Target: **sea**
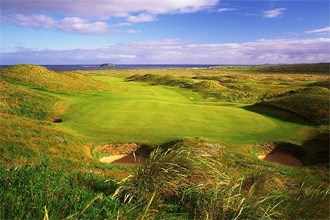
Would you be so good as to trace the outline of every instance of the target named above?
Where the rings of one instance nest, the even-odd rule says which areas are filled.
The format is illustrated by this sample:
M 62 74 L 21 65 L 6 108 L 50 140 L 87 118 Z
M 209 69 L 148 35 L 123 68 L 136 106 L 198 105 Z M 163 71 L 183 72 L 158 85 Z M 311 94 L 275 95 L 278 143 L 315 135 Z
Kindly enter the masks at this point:
M 216 66 L 220 66 L 218 65 L 200 65 L 196 64 L 190 65 L 183 64 L 179 65 L 178 64 L 172 65 L 171 64 L 165 65 L 158 65 L 152 64 L 154 65 L 142 64 L 138 65 L 132 64 L 133 65 L 127 64 L 119 64 L 114 66 L 102 67 L 99 65 L 94 64 L 88 65 L 84 64 L 86 65 L 39 65 L 45 67 L 51 70 L 58 71 L 62 71 L 83 70 L 122 70 L 143 69 L 169 69 L 188 68 L 193 69 L 208 68 Z M 1 68 L 9 67 L 11 65 L 0 65 L 0 69 Z

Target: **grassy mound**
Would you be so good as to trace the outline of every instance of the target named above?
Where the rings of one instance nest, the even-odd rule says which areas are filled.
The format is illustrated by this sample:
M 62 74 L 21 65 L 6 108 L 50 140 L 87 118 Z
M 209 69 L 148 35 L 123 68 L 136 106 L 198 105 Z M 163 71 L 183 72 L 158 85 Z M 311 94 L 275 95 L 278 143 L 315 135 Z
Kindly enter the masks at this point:
M 54 165 L 60 161 L 65 161 L 64 157 L 69 156 L 68 160 L 79 161 L 88 161 L 88 157 L 80 152 L 82 150 L 75 147 L 82 144 L 82 139 L 69 132 L 58 129 L 49 121 L 65 110 L 61 102 L 69 97 L 59 95 L 63 93 L 77 94 L 81 93 L 92 92 L 97 85 L 105 85 L 92 79 L 75 74 L 58 73 L 50 71 L 43 67 L 31 65 L 18 65 L 0 70 L 0 141 L 1 163 L 11 167 L 20 164 L 29 164 L 37 162 L 42 157 L 49 158 Z
M 0 69 L 0 79 L 4 81 L 9 83 L 18 85 L 27 86 L 31 88 L 43 91 L 52 91 L 57 93 L 80 92 L 85 92 L 100 91 L 105 85 L 101 83 L 91 79 L 72 72 L 57 72 L 51 71 L 44 67 L 33 65 L 23 64 L 15 65 L 8 68 Z
M 329 124 L 330 113 L 329 106 L 329 97 L 330 93 L 329 89 L 315 86 L 315 87 L 306 88 L 297 90 L 292 90 L 284 93 L 272 94 L 265 96 L 263 101 L 259 104 L 264 105 L 271 106 L 289 111 L 295 113 L 301 117 L 306 119 L 317 124 Z
M 179 77 L 171 75 L 164 75 L 152 74 L 148 74 L 142 75 L 136 74 L 127 78 L 128 81 L 134 81 L 147 82 L 151 84 L 152 85 L 160 85 L 175 86 L 179 87 L 184 88 L 190 87 L 193 83 L 193 80 L 187 79 L 188 78 Z
M 222 101 L 231 102 L 241 102 L 250 103 L 253 98 L 253 93 L 252 89 L 247 86 L 239 85 L 233 85 L 221 82 L 218 78 L 210 77 L 193 77 L 191 78 L 174 76 L 151 74 L 144 75 L 134 75 L 128 78 L 129 81 L 136 81 L 147 82 L 153 85 L 163 85 L 189 89 L 200 94 L 205 98 Z M 205 80 L 200 80 L 203 78 Z

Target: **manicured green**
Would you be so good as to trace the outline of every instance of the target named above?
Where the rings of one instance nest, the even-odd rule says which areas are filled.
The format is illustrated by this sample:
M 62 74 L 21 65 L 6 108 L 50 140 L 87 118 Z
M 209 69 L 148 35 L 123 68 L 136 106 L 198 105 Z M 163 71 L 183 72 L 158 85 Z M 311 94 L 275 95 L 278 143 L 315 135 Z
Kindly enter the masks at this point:
M 242 144 L 277 140 L 298 142 L 305 138 L 306 133 L 312 132 L 314 128 L 269 117 L 243 109 L 244 105 L 234 105 L 230 106 L 223 104 L 204 100 L 197 94 L 193 92 L 187 92 L 183 93 L 170 87 L 158 86 L 150 86 L 144 83 L 136 82 L 127 82 L 120 78 L 101 76 L 94 78 L 108 83 L 112 90 L 106 93 L 100 93 L 88 96 L 77 96 L 73 99 L 69 109 L 63 116 L 64 121 L 57 126 L 71 129 L 85 135 L 94 141 L 99 142 L 140 142 L 156 144 L 183 138 L 195 137 L 232 144 Z

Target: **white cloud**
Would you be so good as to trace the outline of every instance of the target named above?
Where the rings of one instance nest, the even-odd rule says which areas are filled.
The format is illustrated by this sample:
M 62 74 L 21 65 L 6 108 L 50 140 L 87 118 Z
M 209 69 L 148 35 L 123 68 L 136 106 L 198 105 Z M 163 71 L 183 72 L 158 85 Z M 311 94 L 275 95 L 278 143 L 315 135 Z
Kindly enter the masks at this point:
M 100 34 L 109 33 L 110 31 L 106 22 L 93 22 L 89 23 L 89 22 L 83 19 L 76 17 L 67 17 L 57 22 L 56 23 L 56 28 L 69 32 L 87 33 L 96 34 Z
M 318 34 L 325 34 L 330 33 L 330 26 L 327 27 L 318 29 L 317 29 L 306 31 L 306 33 L 313 34 L 313 33 Z
M 110 30 L 109 25 L 105 22 L 98 21 L 94 22 L 90 22 L 84 19 L 76 17 L 66 17 L 60 20 L 56 20 L 49 16 L 43 15 L 36 15 L 28 16 L 21 14 L 15 14 L 14 16 L 8 17 L 2 17 L 2 21 L 3 23 L 20 25 L 21 26 L 37 28 L 54 29 L 69 32 L 81 33 L 86 34 L 99 34 L 112 33 L 115 31 Z
M 220 0 L 128 0 L 95 0 L 91 1 L 85 0 L 30 0 L 1 0 L 1 11 L 2 15 L 0 18 L 0 23 L 7 23 L 36 28 L 54 29 L 70 32 L 94 34 L 115 33 L 134 33 L 130 30 L 126 31 L 118 31 L 110 30 L 110 27 L 120 27 L 129 26 L 139 22 L 151 22 L 157 20 L 156 16 L 162 14 L 185 13 L 190 13 L 207 9 L 215 6 Z M 108 25 L 109 20 L 114 18 L 122 20 L 117 24 Z M 61 17 L 56 19 L 46 15 L 56 14 Z
M 139 13 L 146 13 L 152 15 L 174 13 L 189 13 L 198 11 L 213 7 L 220 1 L 218 0 L 140 0 L 92 0 L 94 1 L 78 0 L 74 1 L 70 0 L 35 0 L 31 1 L 13 0 L 1 0 L 1 10 L 5 13 L 18 13 L 37 14 L 58 13 L 67 16 L 71 16 L 88 18 L 107 19 L 114 17 L 127 17 Z
M 315 39 L 285 39 L 263 40 L 241 43 L 213 44 L 193 44 L 179 40 L 140 41 L 118 44 L 110 47 L 91 49 L 67 50 L 43 50 L 39 51 L 31 50 L 21 50 L 14 52 L 1 52 L 1 59 L 3 64 L 24 63 L 49 64 L 85 64 L 111 62 L 121 64 L 200 64 L 253 64 L 276 63 L 297 63 L 326 62 L 330 61 L 329 47 L 330 43 L 330 38 L 319 38 Z
M 224 12 L 230 12 L 237 11 L 237 9 L 233 8 L 220 8 L 216 11 L 221 13 Z
M 263 17 L 268 18 L 274 18 L 278 17 L 284 13 L 282 12 L 286 10 L 286 8 L 275 8 L 275 9 L 264 11 L 263 12 Z
M 128 17 L 127 16 L 127 21 L 130 22 L 134 23 L 143 22 L 151 22 L 155 20 L 155 16 L 150 14 L 145 13 L 141 13 L 141 14 L 134 16 L 133 15 Z

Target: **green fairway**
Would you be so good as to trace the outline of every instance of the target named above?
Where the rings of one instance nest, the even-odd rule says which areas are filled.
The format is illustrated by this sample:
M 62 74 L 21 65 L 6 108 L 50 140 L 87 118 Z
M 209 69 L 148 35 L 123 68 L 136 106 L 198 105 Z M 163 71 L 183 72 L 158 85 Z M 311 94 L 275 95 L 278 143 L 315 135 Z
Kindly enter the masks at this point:
M 161 143 L 181 138 L 198 137 L 208 140 L 217 141 L 230 144 L 243 144 L 270 141 L 290 141 L 297 142 L 306 138 L 307 134 L 312 133 L 313 127 L 287 122 L 245 110 L 239 105 L 223 105 L 203 99 L 196 93 L 162 86 L 150 86 L 146 84 L 137 82 L 126 82 L 120 78 L 99 76 L 94 78 L 108 83 L 111 88 L 111 92 L 105 92 L 87 96 L 79 96 L 68 100 L 70 106 L 63 117 L 64 122 L 58 125 L 63 128 L 73 130 L 86 136 L 95 142 L 130 142 Z

